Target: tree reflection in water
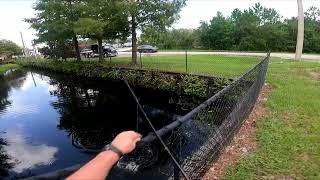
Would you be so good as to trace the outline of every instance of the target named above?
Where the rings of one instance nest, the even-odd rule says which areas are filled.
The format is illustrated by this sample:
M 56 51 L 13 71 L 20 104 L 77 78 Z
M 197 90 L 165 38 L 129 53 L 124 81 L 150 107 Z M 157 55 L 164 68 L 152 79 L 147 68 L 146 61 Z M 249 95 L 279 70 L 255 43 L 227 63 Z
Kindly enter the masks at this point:
M 10 92 L 12 88 L 17 88 L 22 86 L 25 80 L 25 72 L 21 70 L 16 70 L 18 71 L 12 71 L 8 73 L 4 76 L 0 74 L 0 115 L 11 105 L 11 101 L 9 100 L 8 99 L 9 92 Z M 6 140 L 3 138 L 3 134 L 5 134 L 5 132 L 0 132 L 0 179 L 4 177 L 8 176 L 8 172 L 12 167 L 13 169 L 13 164 L 9 163 L 10 159 L 10 158 L 4 148 L 7 144 Z
M 52 102 L 52 106 L 61 114 L 59 128 L 68 131 L 71 139 L 74 146 L 80 148 L 83 146 L 90 149 L 100 148 L 111 141 L 117 134 L 125 130 L 135 130 L 144 135 L 148 134 L 151 130 L 148 124 L 142 118 L 142 114 L 137 111 L 137 106 L 127 88 L 123 82 L 110 81 L 93 79 L 85 79 L 64 75 L 50 74 L 51 79 L 49 83 L 56 88 L 49 93 L 58 97 L 57 101 Z M 193 107 L 190 102 L 182 103 L 181 98 L 172 94 L 166 94 L 162 92 L 153 93 L 147 90 L 135 88 L 148 114 L 157 128 L 160 128 L 172 121 L 175 114 L 179 114 L 191 109 L 188 108 L 183 111 L 183 106 L 192 108 L 197 105 L 198 101 L 195 101 Z
M 6 177 L 8 174 L 9 168 L 10 170 L 13 166 L 13 165 L 9 163 L 10 158 L 9 157 L 6 153 L 4 149 L 4 146 L 8 145 L 7 144 L 7 143 L 4 139 L 0 137 L 0 178 L 2 177 Z

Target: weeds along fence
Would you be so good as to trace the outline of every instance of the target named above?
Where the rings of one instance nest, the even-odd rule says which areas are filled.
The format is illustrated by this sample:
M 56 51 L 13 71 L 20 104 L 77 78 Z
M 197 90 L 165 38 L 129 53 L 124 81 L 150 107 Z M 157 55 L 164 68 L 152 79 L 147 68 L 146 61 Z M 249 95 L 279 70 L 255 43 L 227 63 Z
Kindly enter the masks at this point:
M 222 149 L 230 142 L 252 110 L 259 94 L 260 90 L 264 83 L 269 61 L 270 53 L 265 58 L 222 90 L 184 116 L 178 118 L 170 124 L 157 131 L 157 133 L 163 137 L 169 148 L 173 152 L 179 163 L 190 179 L 200 179 L 217 158 Z M 163 149 L 159 149 L 159 145 L 154 134 L 150 134 L 144 138 L 135 152 L 129 156 L 123 158 L 118 166 L 123 169 L 127 169 L 138 174 L 142 173 L 147 176 L 149 170 L 158 167 L 159 177 L 166 179 L 183 179 L 182 175 L 172 161 L 160 162 L 167 157 Z M 127 165 L 130 161 L 130 166 Z M 154 175 L 154 172 L 150 173 Z
M 200 179 L 219 156 L 222 149 L 229 143 L 240 128 L 243 122 L 251 112 L 254 106 L 260 91 L 264 83 L 269 61 L 270 54 L 260 60 L 256 65 L 236 79 L 223 89 L 191 111 L 185 115 L 178 117 L 171 123 L 156 131 L 161 136 L 166 144 L 177 160 L 179 164 L 190 179 Z M 154 133 L 150 133 L 141 140 L 134 152 L 121 158 L 121 159 L 111 172 L 108 178 L 112 180 L 117 179 L 184 179 L 182 174 L 170 158 L 165 150 L 158 141 Z M 55 172 L 32 178 L 30 179 L 39 179 L 43 178 L 50 179 L 55 179 L 65 177 L 77 169 L 82 165 L 77 165 L 72 167 Z M 136 113 L 143 114 L 138 109 Z M 145 121 L 142 116 L 140 121 Z

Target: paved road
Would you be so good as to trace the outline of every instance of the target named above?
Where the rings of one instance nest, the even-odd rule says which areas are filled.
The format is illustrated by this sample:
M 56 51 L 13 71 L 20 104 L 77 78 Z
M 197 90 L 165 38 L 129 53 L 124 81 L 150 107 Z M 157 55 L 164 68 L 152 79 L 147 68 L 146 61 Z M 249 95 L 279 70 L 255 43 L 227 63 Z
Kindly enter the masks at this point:
M 212 55 L 216 54 L 227 55 L 235 56 L 233 55 L 240 56 L 264 56 L 267 54 L 265 53 L 261 53 L 241 52 L 215 52 L 195 51 L 189 51 L 188 54 L 193 55 Z M 153 56 L 164 55 L 182 55 L 186 53 L 183 51 L 160 51 L 156 53 L 148 53 L 147 55 Z M 271 57 L 276 57 L 286 59 L 294 59 L 295 55 L 294 53 L 271 53 Z M 320 62 L 320 54 L 303 54 L 302 57 L 303 60 L 313 61 L 317 61 Z M 131 52 L 119 52 L 119 56 L 124 57 L 126 57 L 131 56 Z

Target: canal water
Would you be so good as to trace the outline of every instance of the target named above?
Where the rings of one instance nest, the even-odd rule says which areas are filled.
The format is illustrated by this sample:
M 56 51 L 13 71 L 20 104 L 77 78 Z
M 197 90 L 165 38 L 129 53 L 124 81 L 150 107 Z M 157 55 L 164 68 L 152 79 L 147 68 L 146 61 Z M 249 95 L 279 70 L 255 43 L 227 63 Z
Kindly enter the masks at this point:
M 137 110 L 137 106 L 129 91 L 123 82 L 84 78 L 54 73 L 25 70 L 9 71 L 0 77 L 0 179 L 22 178 L 45 173 L 88 161 L 96 154 L 84 151 L 83 147 L 90 149 L 100 147 L 108 143 L 120 132 L 126 130 L 135 130 L 145 135 L 152 131 Z M 137 94 L 143 106 L 150 118 L 158 129 L 169 123 L 177 116 L 183 115 L 199 104 L 204 99 L 181 97 L 173 93 L 133 87 Z

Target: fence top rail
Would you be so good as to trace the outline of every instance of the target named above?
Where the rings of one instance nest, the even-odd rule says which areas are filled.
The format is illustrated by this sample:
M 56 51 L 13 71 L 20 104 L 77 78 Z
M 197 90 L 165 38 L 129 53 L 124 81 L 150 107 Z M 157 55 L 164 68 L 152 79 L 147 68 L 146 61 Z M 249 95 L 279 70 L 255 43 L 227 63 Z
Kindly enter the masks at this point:
M 159 135 L 162 136 L 164 135 L 175 128 L 186 122 L 190 120 L 195 116 L 197 112 L 199 112 L 207 107 L 213 102 L 217 100 L 218 98 L 222 96 L 227 92 L 241 80 L 247 75 L 251 73 L 253 71 L 263 63 L 270 58 L 270 51 L 266 56 L 262 58 L 260 62 L 247 71 L 237 78 L 227 86 L 223 89 L 214 95 L 185 115 L 181 117 L 177 118 L 178 119 L 160 129 L 155 132 Z M 151 142 L 156 139 L 156 135 L 154 133 L 150 133 L 150 134 L 146 136 L 139 142 L 137 146 L 142 146 L 146 144 Z

